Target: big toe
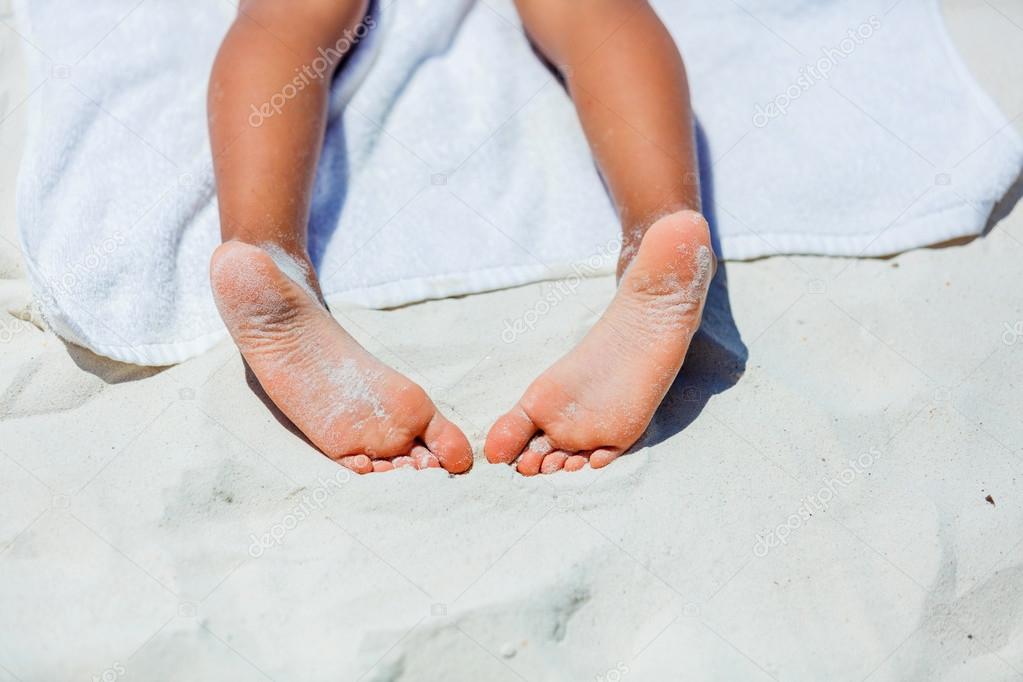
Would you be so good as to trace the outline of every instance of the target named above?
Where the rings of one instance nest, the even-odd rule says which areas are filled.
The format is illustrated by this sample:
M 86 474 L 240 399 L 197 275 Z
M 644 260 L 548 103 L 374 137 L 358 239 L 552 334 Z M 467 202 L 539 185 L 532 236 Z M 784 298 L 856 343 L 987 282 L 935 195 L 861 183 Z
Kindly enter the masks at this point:
M 437 411 L 431 420 L 426 429 L 423 439 L 429 449 L 437 458 L 444 469 L 451 473 L 461 473 L 470 469 L 473 463 L 473 455 L 471 445 L 462 431 Z
M 510 464 L 521 454 L 529 441 L 537 431 L 537 427 L 520 407 L 516 407 L 498 419 L 490 429 L 483 449 L 489 463 L 497 463 Z

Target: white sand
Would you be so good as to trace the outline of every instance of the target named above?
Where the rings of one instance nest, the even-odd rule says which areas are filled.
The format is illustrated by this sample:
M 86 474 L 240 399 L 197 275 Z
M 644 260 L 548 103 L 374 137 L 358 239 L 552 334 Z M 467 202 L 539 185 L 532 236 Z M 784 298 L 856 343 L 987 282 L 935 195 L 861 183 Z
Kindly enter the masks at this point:
M 782 258 L 727 266 L 734 319 L 750 355 L 744 377 L 729 388 L 727 357 L 703 342 L 656 424 L 651 445 L 603 470 L 528 479 L 481 461 L 468 476 L 407 472 L 350 478 L 279 424 L 244 383 L 240 359 L 229 343 L 200 358 L 160 372 L 116 365 L 73 347 L 17 317 L 30 301 L 13 238 L 12 182 L 22 126 L 19 39 L 0 23 L 0 466 L 0 680 L 559 680 L 776 679 L 797 680 L 1019 680 L 1023 669 L 1023 508 L 1020 385 L 1023 367 L 1023 207 L 966 247 L 912 252 L 889 261 Z M 534 375 L 578 339 L 613 292 L 611 279 L 587 280 L 512 344 L 502 341 L 503 323 L 534 309 L 544 289 L 537 286 L 380 312 L 341 309 L 336 315 L 367 347 L 430 390 L 479 447 L 489 422 L 512 403 Z M 1010 116 L 1023 111 L 1018 65 L 1023 62 L 1023 7 L 1017 2 L 951 1 L 952 30 L 978 75 Z M 784 543 L 769 547 L 755 536 L 788 523 Z

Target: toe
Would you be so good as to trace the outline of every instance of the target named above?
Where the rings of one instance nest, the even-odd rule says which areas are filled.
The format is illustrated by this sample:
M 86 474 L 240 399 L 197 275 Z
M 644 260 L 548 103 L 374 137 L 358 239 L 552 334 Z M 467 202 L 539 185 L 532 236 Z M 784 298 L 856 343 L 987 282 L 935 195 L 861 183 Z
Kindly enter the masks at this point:
M 394 458 L 390 460 L 394 468 L 415 468 L 415 463 L 411 456 L 400 456 Z
M 390 461 L 384 460 L 377 460 L 372 463 L 372 467 L 374 472 L 381 472 L 390 471 L 394 469 L 394 465 Z
M 540 471 L 545 474 L 553 473 L 562 469 L 565 463 L 568 458 L 568 454 L 562 451 L 554 451 L 545 456 L 541 465 Z
M 429 451 L 434 455 L 440 466 L 452 473 L 461 473 L 470 469 L 473 463 L 473 456 L 472 449 L 464 433 L 438 411 L 433 417 L 427 427 L 423 437 Z
M 525 446 L 537 431 L 537 427 L 519 406 L 515 408 L 497 420 L 489 431 L 484 448 L 485 455 L 490 463 L 499 463 L 510 464 L 519 456 Z
M 554 449 L 549 440 L 544 434 L 538 434 L 532 438 L 518 459 L 517 464 L 517 470 L 524 475 L 529 476 L 536 475 L 539 471 L 546 456 L 551 453 Z
M 437 468 L 441 466 L 440 462 L 436 456 L 425 447 L 420 445 L 416 445 L 411 450 L 410 455 L 416 469 Z
M 541 465 L 546 455 L 532 450 L 526 450 L 518 460 L 517 471 L 521 474 L 527 476 L 532 476 L 539 473 Z
M 563 467 L 565 471 L 576 471 L 581 469 L 587 464 L 587 458 L 582 455 L 571 455 L 565 461 Z
M 363 474 L 372 472 L 374 469 L 372 461 L 365 455 L 348 455 L 337 460 L 341 465 L 346 467 L 357 473 Z
M 621 451 L 616 449 L 602 448 L 593 451 L 589 459 L 590 465 L 593 469 L 598 469 L 606 466 L 616 459 L 621 455 Z

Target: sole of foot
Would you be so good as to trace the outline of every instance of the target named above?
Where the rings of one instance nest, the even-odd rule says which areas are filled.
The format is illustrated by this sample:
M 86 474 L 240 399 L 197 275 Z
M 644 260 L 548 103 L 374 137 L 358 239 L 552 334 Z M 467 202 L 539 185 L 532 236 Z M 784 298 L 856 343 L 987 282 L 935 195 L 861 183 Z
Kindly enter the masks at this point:
M 308 273 L 306 265 L 277 251 L 232 240 L 219 246 L 211 259 L 211 281 L 216 303 L 230 334 L 268 397 L 322 453 L 360 474 L 412 466 L 419 469 L 441 467 L 454 474 L 470 469 L 473 459 L 471 447 L 463 433 L 438 410 L 422 388 L 366 351 L 330 314 L 318 300 L 312 287 L 285 274 Z
M 634 445 L 642 435 L 681 368 L 691 340 L 698 327 L 709 287 L 716 265 L 706 221 L 698 212 L 682 211 L 661 218 L 646 231 L 634 259 L 623 274 L 617 294 L 599 320 L 578 345 L 537 378 L 514 407 L 494 423 L 486 439 L 484 451 L 489 463 L 513 464 L 524 476 L 607 466 Z

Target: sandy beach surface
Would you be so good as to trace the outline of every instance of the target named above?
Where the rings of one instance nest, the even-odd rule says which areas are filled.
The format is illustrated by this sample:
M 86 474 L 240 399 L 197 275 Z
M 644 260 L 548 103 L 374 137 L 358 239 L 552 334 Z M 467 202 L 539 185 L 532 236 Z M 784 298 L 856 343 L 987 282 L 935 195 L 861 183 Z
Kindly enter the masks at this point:
M 885 261 L 795 257 L 726 264 L 728 291 L 641 448 L 606 469 L 528 479 L 478 458 L 471 474 L 455 478 L 438 471 L 351 477 L 283 426 L 246 384 L 241 360 L 230 342 L 190 362 L 161 370 L 120 365 L 64 343 L 34 319 L 14 232 L 14 183 L 24 126 L 23 44 L 0 0 L 0 599 L 0 680 L 489 680 L 1023 680 L 1023 476 L 1023 207 L 1001 217 L 986 236 L 959 247 L 917 250 Z M 612 278 L 568 282 L 550 306 L 551 283 L 382 311 L 339 308 L 334 313 L 366 347 L 425 387 L 479 446 L 492 420 L 512 404 L 535 375 L 579 339 L 614 293 Z M 951 31 L 976 77 L 1022 130 L 1023 2 L 951 0 L 944 7 Z M 512 336 L 505 322 L 529 322 Z

